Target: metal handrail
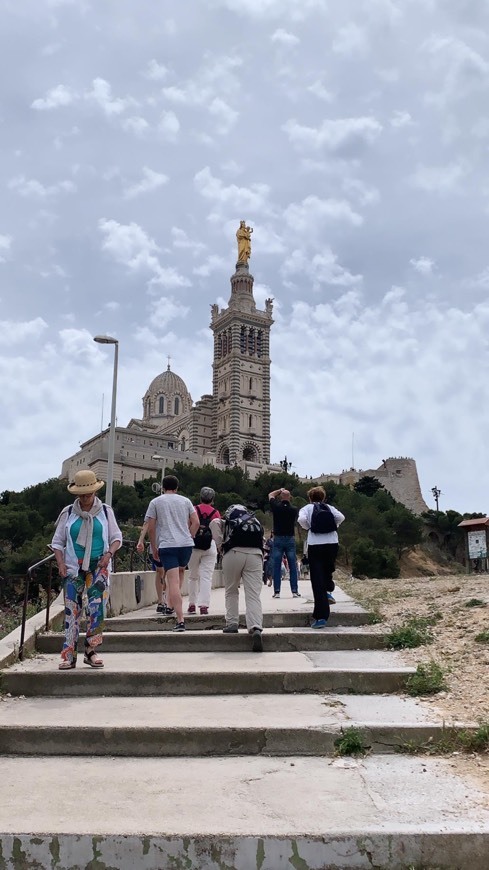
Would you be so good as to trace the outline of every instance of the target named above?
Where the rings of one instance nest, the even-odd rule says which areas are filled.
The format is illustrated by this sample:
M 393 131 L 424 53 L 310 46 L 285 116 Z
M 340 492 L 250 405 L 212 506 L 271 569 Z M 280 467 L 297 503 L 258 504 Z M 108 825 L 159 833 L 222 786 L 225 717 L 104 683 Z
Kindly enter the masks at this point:
M 29 593 L 29 586 L 33 571 L 42 565 L 53 560 L 56 554 L 52 553 L 28 568 L 26 575 L 23 606 L 19 652 L 19 660 L 23 661 L 24 650 L 25 630 L 27 614 L 27 609 Z M 51 590 L 52 563 L 49 567 L 47 608 L 46 621 L 46 631 L 48 627 Z

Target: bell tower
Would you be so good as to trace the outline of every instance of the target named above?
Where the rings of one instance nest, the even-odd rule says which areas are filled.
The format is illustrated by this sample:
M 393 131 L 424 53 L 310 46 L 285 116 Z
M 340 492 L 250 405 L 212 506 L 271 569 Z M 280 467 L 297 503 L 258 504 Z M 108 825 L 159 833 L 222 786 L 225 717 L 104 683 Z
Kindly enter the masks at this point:
M 212 440 L 217 461 L 225 465 L 241 464 L 248 462 L 262 465 L 270 463 L 270 330 L 272 323 L 273 300 L 267 298 L 264 311 L 257 309 L 253 294 L 254 277 L 249 271 L 248 261 L 251 251 L 251 230 L 242 220 L 237 233 L 238 245 L 238 260 L 235 273 L 231 277 L 231 294 L 227 308 L 219 310 L 217 305 L 212 305 L 211 326 L 214 336 L 213 373 L 213 394 L 215 411 Z M 244 235 L 245 243 L 239 236 Z

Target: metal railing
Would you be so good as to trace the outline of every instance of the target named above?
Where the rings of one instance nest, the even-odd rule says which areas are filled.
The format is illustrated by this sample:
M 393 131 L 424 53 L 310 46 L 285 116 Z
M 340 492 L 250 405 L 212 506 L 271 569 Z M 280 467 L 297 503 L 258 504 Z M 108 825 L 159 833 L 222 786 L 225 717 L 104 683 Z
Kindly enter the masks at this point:
M 49 619 L 51 595 L 52 575 L 52 560 L 55 558 L 54 553 L 52 553 L 28 568 L 25 581 L 23 606 L 21 628 L 19 651 L 19 660 L 23 660 L 24 651 L 25 631 L 27 616 L 27 610 L 29 598 L 29 588 L 33 572 L 42 565 L 49 562 L 48 577 L 47 600 L 45 628 L 47 632 L 49 625 Z

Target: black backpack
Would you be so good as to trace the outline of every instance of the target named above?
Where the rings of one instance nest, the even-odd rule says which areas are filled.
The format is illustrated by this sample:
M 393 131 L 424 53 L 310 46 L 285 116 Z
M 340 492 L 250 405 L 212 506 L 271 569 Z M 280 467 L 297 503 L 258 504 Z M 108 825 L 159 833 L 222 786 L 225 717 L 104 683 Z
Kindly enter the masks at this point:
M 224 521 L 225 519 L 222 550 L 226 554 L 232 547 L 248 547 L 263 550 L 263 538 L 264 532 L 263 527 L 257 518 L 243 506 L 239 505 L 233 505 L 224 513 Z
M 213 539 L 212 537 L 212 533 L 209 526 L 215 514 L 217 514 L 217 510 L 215 508 L 208 516 L 204 516 L 200 511 L 198 506 L 195 507 L 198 514 L 200 523 L 199 529 L 198 529 L 194 538 L 194 545 L 196 549 L 206 551 L 204 550 L 209 550 Z
M 318 534 L 324 534 L 334 532 L 337 530 L 337 525 L 333 515 L 328 505 L 322 502 L 313 504 L 313 508 L 310 525 L 311 532 Z

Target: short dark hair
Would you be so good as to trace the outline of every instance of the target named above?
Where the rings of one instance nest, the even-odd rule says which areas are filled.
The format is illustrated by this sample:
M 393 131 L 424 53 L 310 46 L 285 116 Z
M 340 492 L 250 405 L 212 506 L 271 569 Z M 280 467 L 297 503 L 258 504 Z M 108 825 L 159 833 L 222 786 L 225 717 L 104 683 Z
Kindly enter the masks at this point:
M 168 475 L 163 478 L 162 487 L 164 491 L 177 490 L 179 485 L 179 479 L 174 475 Z

